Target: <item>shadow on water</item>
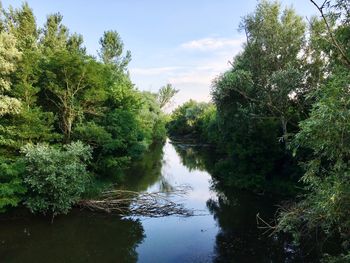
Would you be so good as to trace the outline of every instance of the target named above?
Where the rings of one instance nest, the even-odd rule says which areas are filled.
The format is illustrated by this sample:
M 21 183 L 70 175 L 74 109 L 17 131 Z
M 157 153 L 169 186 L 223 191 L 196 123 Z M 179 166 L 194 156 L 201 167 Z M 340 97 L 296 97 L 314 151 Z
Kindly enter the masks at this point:
M 47 218 L 31 216 L 27 214 L 18 215 L 16 211 L 16 216 L 10 220 L 3 217 L 0 218 L 0 262 L 4 262 L 8 263 L 17 262 L 21 263 L 26 262 L 48 262 L 52 263 L 73 262 L 137 262 L 138 256 L 136 252 L 136 248 L 142 241 L 144 237 L 144 233 L 141 222 L 137 220 L 125 219 L 121 219 L 114 216 L 93 213 L 82 211 L 76 209 L 66 216 L 57 217 L 52 225 Z

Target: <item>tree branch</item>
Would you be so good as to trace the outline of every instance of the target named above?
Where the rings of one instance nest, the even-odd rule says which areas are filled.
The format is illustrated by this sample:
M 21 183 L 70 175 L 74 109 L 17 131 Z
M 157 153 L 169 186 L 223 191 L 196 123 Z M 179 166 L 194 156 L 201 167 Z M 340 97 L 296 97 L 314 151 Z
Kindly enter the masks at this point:
M 332 43 L 340 53 L 346 65 L 346 66 L 350 68 L 350 58 L 348 58 L 345 51 L 344 50 L 335 38 L 330 26 L 324 13 L 323 10 L 327 1 L 328 0 L 325 0 L 321 6 L 318 5 L 314 0 L 310 0 L 311 3 L 317 8 L 320 13 L 323 20 L 326 26 L 327 30 L 328 33 L 331 39 Z

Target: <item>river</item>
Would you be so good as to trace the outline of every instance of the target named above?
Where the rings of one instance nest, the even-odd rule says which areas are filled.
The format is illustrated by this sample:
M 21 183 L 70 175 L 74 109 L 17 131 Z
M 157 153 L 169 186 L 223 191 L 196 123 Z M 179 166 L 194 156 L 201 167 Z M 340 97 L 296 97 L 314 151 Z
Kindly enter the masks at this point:
M 25 213 L 15 213 L 0 217 L 0 262 L 108 262 L 253 262 L 301 262 L 290 244 L 280 237 L 264 235 L 262 230 L 257 228 L 256 219 L 257 212 L 263 218 L 268 219 L 273 217 L 278 201 L 264 196 L 258 196 L 244 191 L 220 189 L 214 182 L 210 173 L 211 149 L 183 143 L 173 143 L 168 139 L 164 146 L 155 147 L 145 158 L 137 163 L 127 172 L 123 188 L 138 191 L 167 191 L 182 185 L 189 185 L 192 189 L 180 200 L 186 208 L 195 210 L 197 215 L 192 217 L 183 217 L 173 216 L 158 218 L 121 218 L 115 215 L 104 214 L 75 209 L 66 216 L 57 217 L 52 225 L 46 218 Z

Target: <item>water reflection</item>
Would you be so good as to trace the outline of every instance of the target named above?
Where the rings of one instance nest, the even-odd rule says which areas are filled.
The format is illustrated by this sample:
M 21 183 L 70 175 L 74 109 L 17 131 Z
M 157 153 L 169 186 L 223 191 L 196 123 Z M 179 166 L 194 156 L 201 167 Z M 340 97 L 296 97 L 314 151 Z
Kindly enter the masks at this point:
M 266 219 L 273 219 L 276 209 L 275 205 L 280 201 L 267 197 L 257 196 L 241 190 L 224 188 L 220 182 L 213 180 L 211 186 L 212 189 L 215 193 L 215 197 L 207 200 L 206 204 L 208 209 L 213 216 L 219 227 L 215 240 L 215 254 L 213 258 L 213 262 L 303 262 L 302 258 L 293 248 L 287 238 L 275 235 L 271 237 L 264 235 L 262 230 L 258 229 L 256 219 L 257 214 Z M 211 148 L 180 144 L 175 144 L 174 146 L 181 159 L 182 164 L 192 171 L 197 169 L 211 173 L 215 179 L 214 170 L 214 161 L 216 157 Z
M 146 191 L 150 185 L 152 185 L 158 182 L 162 179 L 162 168 L 165 164 L 164 157 L 164 144 L 153 144 L 149 152 L 140 160 L 134 163 L 125 173 L 125 180 L 123 183 L 122 187 L 129 190 L 140 191 Z M 163 182 L 163 183 L 166 188 L 166 182 Z
M 192 190 L 181 202 L 188 208 L 201 211 L 201 216 L 183 218 L 174 216 L 159 218 L 122 219 L 115 216 L 99 214 L 76 210 L 68 215 L 57 218 L 52 226 L 47 219 L 25 215 L 9 221 L 9 215 L 0 217 L 0 262 L 142 262 L 295 262 L 302 262 L 301 257 L 293 249 L 284 237 L 275 236 L 271 237 L 264 236 L 257 227 L 255 219 L 258 212 L 264 219 L 273 218 L 278 201 L 262 196 L 258 196 L 235 189 L 226 189 L 214 180 L 215 176 L 213 149 L 180 143 L 172 143 L 168 142 L 164 145 L 155 145 L 151 152 L 127 171 L 123 188 L 138 191 L 158 191 L 167 192 L 183 184 L 191 186 Z
M 205 146 L 202 147 L 197 145 L 180 143 L 179 143 L 174 142 L 172 143 L 176 151 L 180 158 L 182 164 L 187 167 L 190 171 L 198 170 L 203 171 L 210 171 L 213 165 L 213 162 L 211 162 L 210 157 L 210 151 L 213 150 L 209 147 Z
M 16 218 L 8 219 L 9 215 L 5 217 L 0 218 L 0 262 L 4 262 L 8 263 L 15 262 L 54 262 L 52 263 L 72 262 L 138 262 L 138 256 L 136 252 L 136 248 L 145 237 L 141 222 L 137 220 L 115 218 L 115 216 L 96 214 L 75 210 L 67 216 L 56 218 L 53 224 L 50 224 L 50 219 L 25 215 L 19 216 L 17 213 Z

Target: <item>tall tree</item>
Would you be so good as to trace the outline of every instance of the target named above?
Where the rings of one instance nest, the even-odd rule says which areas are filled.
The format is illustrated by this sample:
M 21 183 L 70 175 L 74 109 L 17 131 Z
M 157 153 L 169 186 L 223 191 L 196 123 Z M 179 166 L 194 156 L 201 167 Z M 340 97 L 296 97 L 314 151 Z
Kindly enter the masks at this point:
M 38 31 L 34 15 L 32 9 L 25 2 L 20 8 L 16 9 L 10 8 L 8 12 L 4 11 L 6 30 L 17 38 L 16 46 L 22 53 L 22 60 L 18 63 L 17 68 L 12 77 L 13 86 L 13 95 L 19 98 L 27 107 L 34 104 L 35 98 L 35 94 L 39 91 L 34 85 L 37 80 L 39 55 L 38 44 Z
M 19 8 L 14 10 L 11 6 L 8 12 L 4 11 L 5 20 L 5 24 L 7 28 L 7 31 L 11 33 L 16 37 L 17 41 L 16 47 L 21 51 L 25 49 L 30 49 L 37 45 L 38 35 L 39 34 L 36 23 L 36 20 L 32 10 L 26 2 Z
M 47 99 L 46 106 L 53 103 L 54 107 L 53 110 L 59 115 L 59 126 L 64 135 L 65 143 L 70 141 L 73 126 L 78 117 L 83 118 L 85 114 L 98 115 L 101 113 L 102 102 L 106 99 L 106 95 L 104 87 L 103 72 L 100 64 L 89 57 L 77 53 L 64 50 L 53 53 L 44 60 L 42 67 L 45 68 L 45 74 L 43 74 L 39 84 L 44 86 L 45 99 Z
M 83 41 L 83 36 L 79 34 L 75 33 L 70 36 L 69 37 L 67 42 L 67 46 L 68 50 L 73 51 L 79 52 L 83 54 L 86 54 L 86 49 L 83 45 L 84 39 Z
M 305 42 L 305 24 L 300 16 L 297 15 L 293 9 L 287 8 L 281 12 L 281 5 L 277 2 L 271 3 L 262 0 L 258 5 L 254 13 L 244 18 L 241 24 L 240 29 L 245 31 L 247 38 L 247 42 L 242 53 L 236 58 L 231 72 L 239 72 L 242 70 L 246 72 L 239 78 L 232 78 L 227 88 L 246 101 L 248 107 L 255 105 L 254 115 L 260 115 L 259 117 L 275 118 L 280 121 L 283 134 L 282 138 L 286 139 L 288 135 L 287 126 L 293 116 L 293 107 L 298 104 L 298 94 L 303 88 L 303 76 L 300 70 L 302 62 L 300 55 L 302 53 Z M 247 90 L 243 90 L 247 86 L 238 84 L 236 85 L 231 81 L 242 81 L 245 79 L 244 75 L 249 75 L 254 84 Z M 220 86 L 219 82 L 215 82 L 213 91 L 214 99 L 219 103 L 221 95 L 218 93 L 226 94 L 221 84 L 221 88 L 215 89 L 215 86 Z M 228 82 L 222 79 L 233 75 L 227 74 L 217 80 L 228 84 Z M 234 96 L 231 92 L 231 96 L 234 101 Z
M 17 63 L 21 56 L 21 54 L 16 47 L 16 40 L 14 36 L 6 32 L 0 32 L 0 94 L 0 116 L 10 113 L 18 113 L 20 109 L 20 101 L 17 99 L 6 95 L 10 92 L 12 83 L 11 84 L 10 74 L 14 72 L 16 68 Z
M 63 17 L 60 13 L 56 13 L 56 14 L 49 15 L 42 31 L 41 42 L 41 44 L 45 52 L 47 52 L 65 49 L 67 44 L 68 36 L 68 32 L 69 34 L 68 28 L 62 24 Z
M 228 181 L 235 183 L 240 181 L 243 187 L 262 188 L 266 186 L 266 178 L 272 178 L 274 169 L 291 161 L 287 145 L 292 133 L 298 130 L 297 122 L 305 116 L 300 116 L 300 105 L 303 101 L 301 95 L 305 88 L 305 70 L 302 66 L 305 60 L 302 55 L 304 50 L 306 25 L 301 17 L 291 8 L 282 9 L 278 2 L 260 1 L 253 13 L 243 18 L 239 29 L 245 32 L 247 40 L 241 53 L 235 57 L 232 68 L 214 80 L 212 90 L 213 101 L 217 107 L 217 113 L 218 127 L 221 133 L 220 140 L 221 149 L 227 154 L 225 161 L 228 167 L 235 162 L 235 169 L 230 169 L 225 175 Z M 292 169 L 279 172 L 279 176 L 290 176 Z
M 101 46 L 101 48 L 99 52 L 99 55 L 102 60 L 105 64 L 112 64 L 116 66 L 119 70 L 125 71 L 128 65 L 131 60 L 131 52 L 127 50 L 125 56 L 123 56 L 124 48 L 124 44 L 118 32 L 114 31 L 105 31 L 99 42 Z

